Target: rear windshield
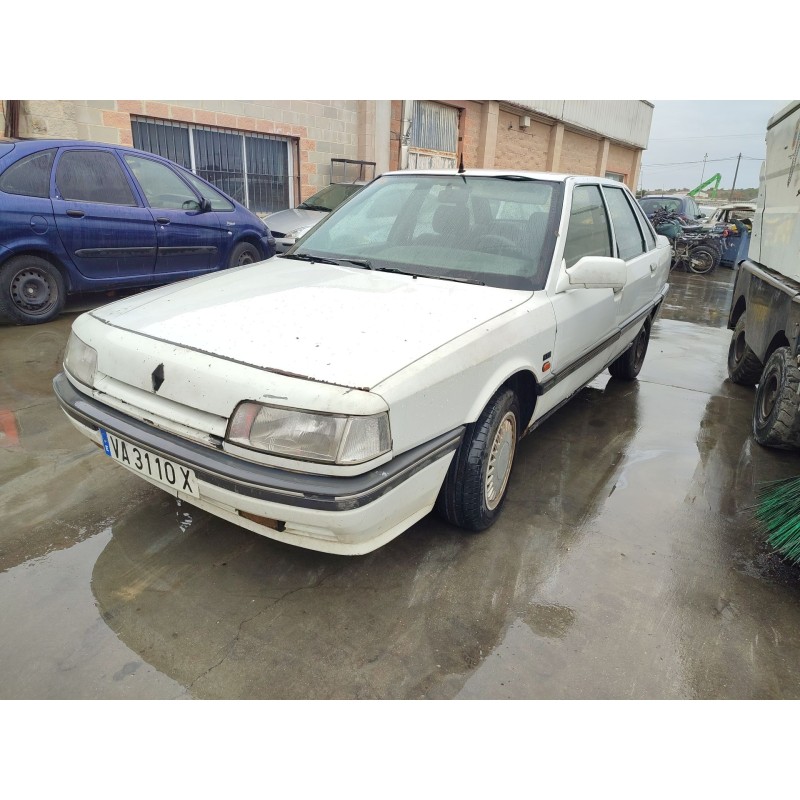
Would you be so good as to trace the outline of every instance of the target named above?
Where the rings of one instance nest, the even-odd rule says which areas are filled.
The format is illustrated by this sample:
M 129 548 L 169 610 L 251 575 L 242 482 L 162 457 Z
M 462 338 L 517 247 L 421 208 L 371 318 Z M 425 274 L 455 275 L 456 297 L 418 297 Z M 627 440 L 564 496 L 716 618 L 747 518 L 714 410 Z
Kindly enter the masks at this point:
M 683 205 L 681 198 L 669 198 L 645 197 L 638 200 L 646 214 L 650 215 L 654 213 L 658 210 L 665 209 L 669 212 L 681 212 Z
M 501 288 L 536 290 L 543 288 L 552 258 L 562 205 L 563 189 L 561 182 L 508 177 L 414 174 L 383 176 L 365 187 L 303 239 L 291 252 L 346 261 L 353 258 L 376 269 L 397 270 L 425 276 L 477 282 Z

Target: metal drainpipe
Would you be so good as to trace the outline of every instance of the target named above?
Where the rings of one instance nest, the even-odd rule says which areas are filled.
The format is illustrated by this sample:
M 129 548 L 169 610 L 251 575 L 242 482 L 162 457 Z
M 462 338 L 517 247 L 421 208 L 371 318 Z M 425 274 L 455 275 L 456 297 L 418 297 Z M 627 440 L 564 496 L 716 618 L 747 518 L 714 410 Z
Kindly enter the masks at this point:
M 4 136 L 8 138 L 19 138 L 19 114 L 21 101 L 17 100 L 4 100 L 5 117 Z
M 402 100 L 401 128 L 400 133 L 400 158 L 399 169 L 408 169 L 408 153 L 412 120 L 413 106 L 414 100 Z

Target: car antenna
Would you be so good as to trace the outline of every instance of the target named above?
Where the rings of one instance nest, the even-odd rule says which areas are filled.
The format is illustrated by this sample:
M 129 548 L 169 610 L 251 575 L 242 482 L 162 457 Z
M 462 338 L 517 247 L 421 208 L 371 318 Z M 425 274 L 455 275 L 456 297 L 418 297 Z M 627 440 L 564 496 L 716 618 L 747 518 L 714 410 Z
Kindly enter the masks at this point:
M 458 170 L 458 174 L 462 176 L 462 179 L 465 184 L 467 183 L 465 175 L 465 171 L 463 159 L 463 151 L 460 156 L 459 166 Z

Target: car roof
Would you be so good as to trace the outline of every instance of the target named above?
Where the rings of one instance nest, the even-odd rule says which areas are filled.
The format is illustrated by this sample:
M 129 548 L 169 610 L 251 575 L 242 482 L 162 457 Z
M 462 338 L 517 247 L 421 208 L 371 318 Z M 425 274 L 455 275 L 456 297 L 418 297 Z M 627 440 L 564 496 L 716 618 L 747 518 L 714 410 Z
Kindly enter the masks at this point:
M 461 172 L 457 170 L 400 170 L 382 173 L 385 175 L 422 175 L 453 176 L 494 177 L 515 176 L 538 180 L 564 182 L 569 179 L 584 180 L 594 182 L 599 182 L 622 186 L 626 185 L 616 180 L 594 175 L 586 175 L 575 173 L 561 173 L 529 171 L 514 169 L 471 169 Z

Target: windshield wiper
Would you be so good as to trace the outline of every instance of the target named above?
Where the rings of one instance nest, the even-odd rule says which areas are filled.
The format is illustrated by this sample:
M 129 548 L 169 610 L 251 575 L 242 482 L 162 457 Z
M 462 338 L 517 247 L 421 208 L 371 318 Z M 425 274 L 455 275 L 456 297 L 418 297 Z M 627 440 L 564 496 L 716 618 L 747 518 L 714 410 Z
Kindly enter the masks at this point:
M 287 253 L 280 256 L 284 258 L 311 262 L 315 262 L 334 265 L 340 265 L 340 261 L 335 259 L 327 258 L 319 256 L 315 256 L 305 253 Z
M 409 276 L 415 278 L 425 278 L 449 281 L 479 285 L 485 285 L 484 282 L 473 279 L 452 276 L 430 275 L 405 271 L 397 268 L 387 267 L 377 267 L 376 270 Z
M 332 209 L 321 205 L 301 203 L 298 207 L 299 208 L 307 210 L 314 210 L 328 212 L 332 211 Z
M 372 270 L 374 268 L 369 260 L 358 258 L 349 258 L 343 257 L 338 259 L 312 255 L 307 253 L 288 253 L 281 256 L 284 258 L 296 259 L 298 260 L 328 264 L 340 266 L 344 264 L 350 264 Z

